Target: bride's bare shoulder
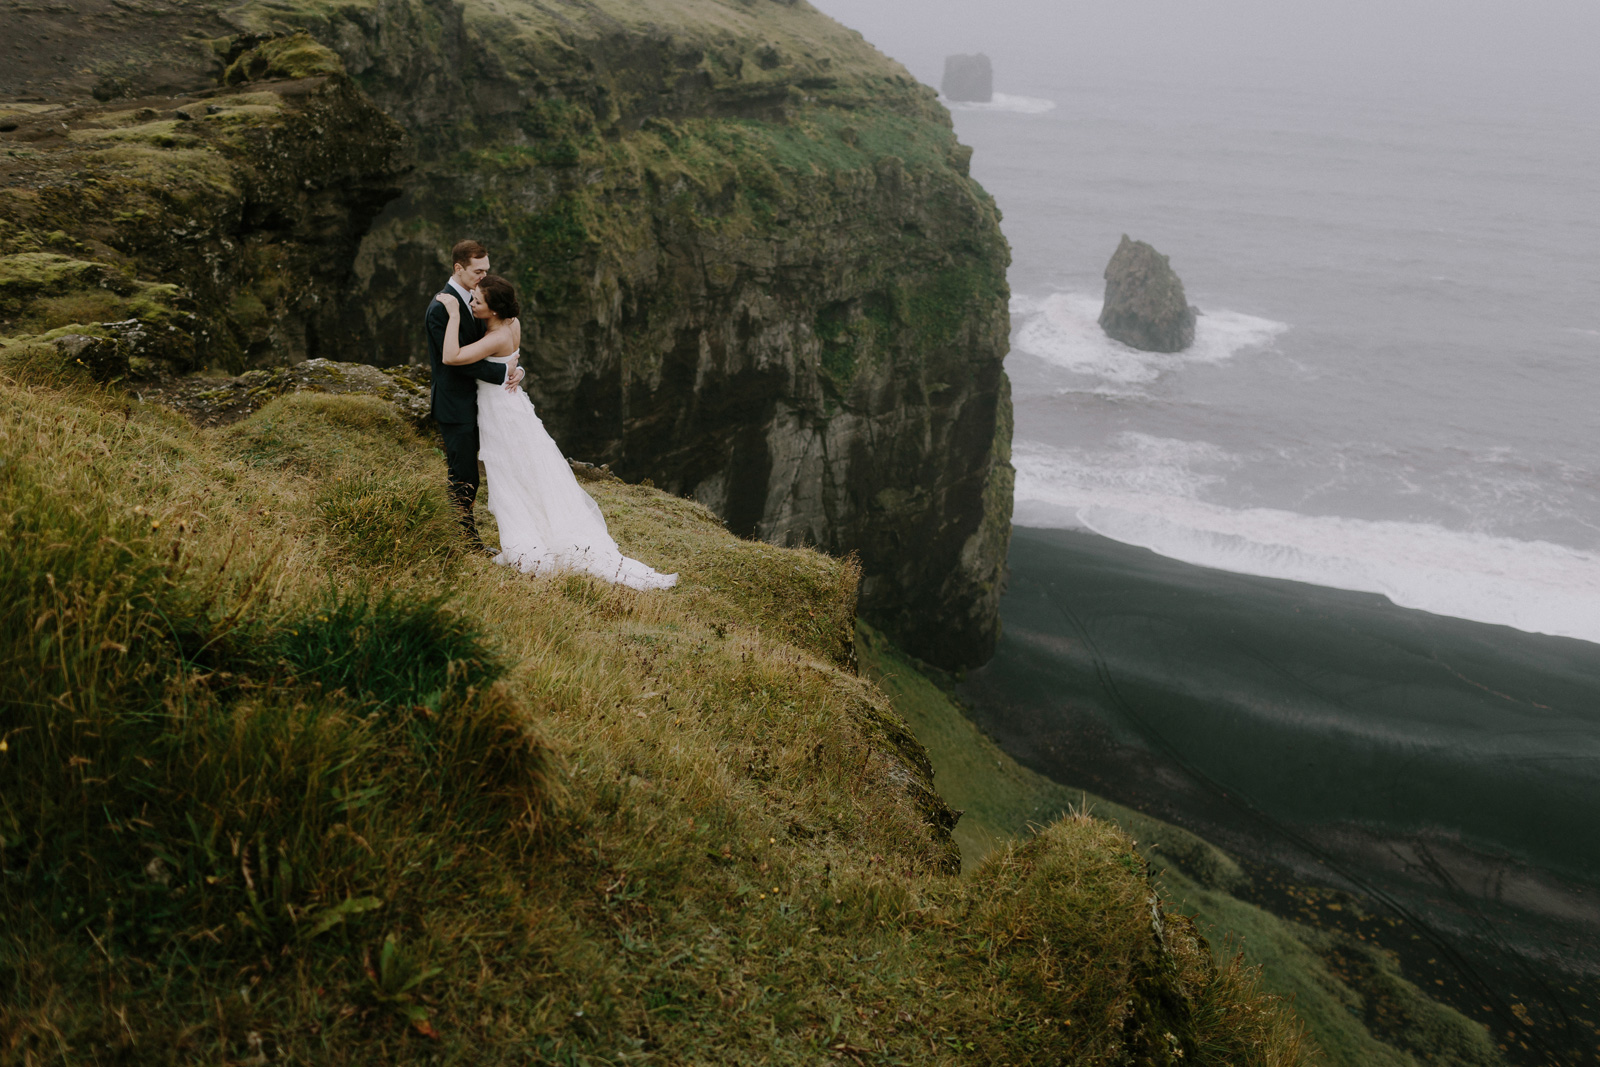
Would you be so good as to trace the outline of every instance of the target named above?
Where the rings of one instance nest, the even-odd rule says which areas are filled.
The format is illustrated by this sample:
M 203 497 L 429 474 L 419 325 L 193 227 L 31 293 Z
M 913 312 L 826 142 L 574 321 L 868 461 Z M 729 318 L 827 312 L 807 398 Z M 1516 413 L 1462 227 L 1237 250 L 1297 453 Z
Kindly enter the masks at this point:
M 510 325 L 504 325 L 492 332 L 496 342 L 496 355 L 509 355 L 516 350 L 518 337 L 515 329 Z

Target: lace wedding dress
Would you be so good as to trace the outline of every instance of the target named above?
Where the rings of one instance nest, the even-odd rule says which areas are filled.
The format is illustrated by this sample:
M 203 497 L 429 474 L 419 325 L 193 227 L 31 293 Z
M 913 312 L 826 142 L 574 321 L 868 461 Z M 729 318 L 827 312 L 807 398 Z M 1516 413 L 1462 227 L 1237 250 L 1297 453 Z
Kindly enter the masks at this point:
M 659 589 L 676 585 L 677 574 L 661 574 L 642 562 L 623 556 L 608 532 L 600 506 L 581 488 L 565 458 L 538 418 L 527 393 L 479 381 L 477 392 L 480 452 L 487 473 L 488 507 L 500 527 L 501 551 L 493 560 L 527 572 L 580 571 L 637 589 Z M 494 359 L 507 364 L 517 355 Z

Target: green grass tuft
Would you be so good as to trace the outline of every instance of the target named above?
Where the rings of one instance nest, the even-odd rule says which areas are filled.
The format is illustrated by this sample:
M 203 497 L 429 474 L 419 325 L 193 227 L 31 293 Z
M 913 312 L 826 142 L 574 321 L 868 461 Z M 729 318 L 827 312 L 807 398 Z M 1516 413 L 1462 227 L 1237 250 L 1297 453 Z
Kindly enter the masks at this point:
M 232 85 L 272 78 L 297 78 L 342 74 L 345 68 L 338 55 L 304 32 L 267 40 L 238 56 L 224 71 L 223 84 Z
M 414 566 L 432 561 L 442 562 L 459 550 L 456 518 L 442 488 L 433 480 L 410 471 L 360 475 L 335 481 L 318 497 L 319 515 L 343 545 L 346 556 L 361 564 L 375 567 L 386 565 Z
M 447 593 L 408 603 L 392 590 L 376 596 L 365 590 L 330 591 L 322 604 L 296 618 L 284 619 L 266 647 L 293 674 L 320 685 L 327 692 L 343 691 L 360 702 L 391 708 L 421 705 L 436 711 L 442 704 L 459 702 L 468 691 L 485 687 L 503 676 L 507 668 L 489 646 L 476 623 L 447 609 Z

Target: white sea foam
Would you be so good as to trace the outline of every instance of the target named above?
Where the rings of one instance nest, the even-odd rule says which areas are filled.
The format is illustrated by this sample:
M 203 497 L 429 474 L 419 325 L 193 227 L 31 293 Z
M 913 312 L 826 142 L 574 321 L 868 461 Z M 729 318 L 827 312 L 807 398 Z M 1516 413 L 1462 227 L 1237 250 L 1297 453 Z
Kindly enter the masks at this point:
M 941 96 L 940 100 L 949 110 L 1003 112 L 1023 114 L 1041 114 L 1054 110 L 1057 105 L 1052 100 L 999 93 L 994 93 L 990 102 L 951 101 Z
M 1247 349 L 1268 345 L 1289 327 L 1284 323 L 1227 310 L 1205 312 L 1197 319 L 1194 344 L 1179 354 L 1146 353 L 1109 338 L 1098 324 L 1103 298 L 1078 292 L 1060 292 L 1041 298 L 1013 296 L 1010 309 L 1015 324 L 1013 347 L 1063 369 L 1096 379 L 1102 386 L 1127 387 L 1151 383 L 1164 374 L 1186 365 L 1222 362 Z
M 1398 605 L 1471 620 L 1600 643 L 1600 555 L 1544 541 L 1525 541 L 1449 529 L 1432 524 L 1305 515 L 1277 509 L 1225 507 L 1200 499 L 1200 494 L 1217 476 L 1196 468 L 1226 464 L 1228 455 L 1208 445 L 1123 434 L 1106 450 L 1089 453 L 1022 442 L 1015 447 L 1017 524 L 1081 528 L 1182 561 L 1230 571 L 1386 595 Z

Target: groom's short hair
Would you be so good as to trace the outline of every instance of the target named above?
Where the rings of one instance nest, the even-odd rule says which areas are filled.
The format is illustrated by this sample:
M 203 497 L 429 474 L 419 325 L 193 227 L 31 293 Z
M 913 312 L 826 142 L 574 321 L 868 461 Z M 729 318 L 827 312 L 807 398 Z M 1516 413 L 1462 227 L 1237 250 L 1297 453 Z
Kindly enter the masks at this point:
M 467 239 L 458 242 L 452 249 L 452 266 L 459 265 L 468 265 L 474 259 L 486 257 L 488 253 L 487 247 L 475 240 Z

